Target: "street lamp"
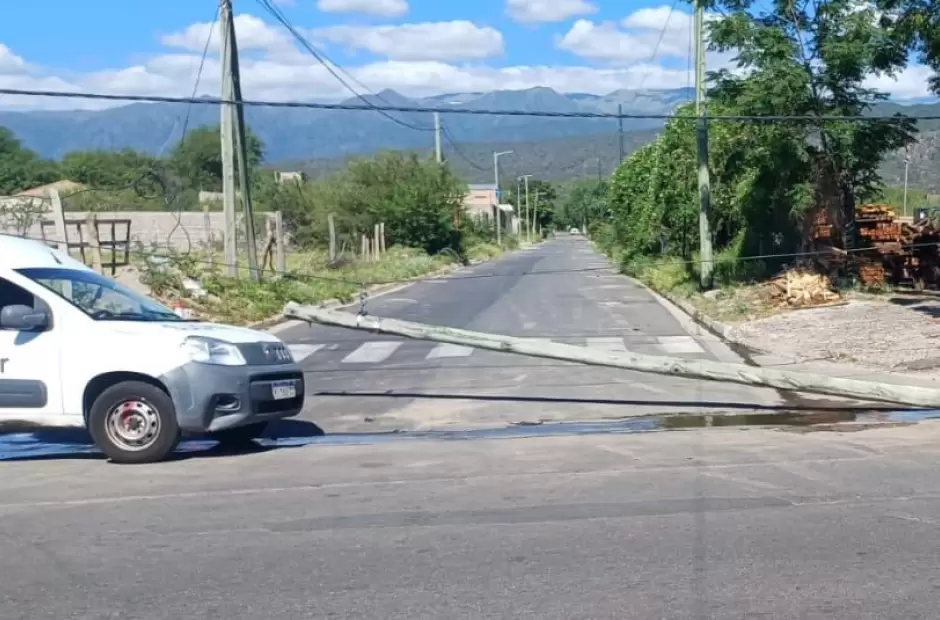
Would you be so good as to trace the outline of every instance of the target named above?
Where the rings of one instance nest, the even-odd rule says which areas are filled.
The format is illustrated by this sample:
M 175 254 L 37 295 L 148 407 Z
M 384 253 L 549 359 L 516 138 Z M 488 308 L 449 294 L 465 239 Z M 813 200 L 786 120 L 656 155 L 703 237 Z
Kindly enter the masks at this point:
M 527 241 L 531 242 L 531 236 L 532 228 L 529 221 L 529 177 L 535 176 L 531 174 L 521 175 L 518 179 L 524 179 L 525 183 L 525 219 L 526 237 Z
M 499 204 L 499 157 L 506 155 L 513 154 L 513 150 L 506 150 L 508 151 L 497 152 L 493 152 L 495 190 L 496 202 L 496 225 L 497 245 L 501 245 L 501 210 Z

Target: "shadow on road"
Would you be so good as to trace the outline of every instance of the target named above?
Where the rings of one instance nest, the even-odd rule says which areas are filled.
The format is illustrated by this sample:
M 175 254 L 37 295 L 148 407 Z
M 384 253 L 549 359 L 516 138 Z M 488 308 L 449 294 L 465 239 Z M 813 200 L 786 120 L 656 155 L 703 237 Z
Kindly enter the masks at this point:
M 78 459 L 105 459 L 93 444 L 90 435 L 84 429 L 38 429 L 30 431 L 0 435 L 0 461 L 24 461 Z M 210 438 L 197 436 L 184 439 L 170 460 L 184 460 L 192 458 L 207 458 L 259 453 L 277 449 L 305 445 L 306 440 L 324 435 L 323 429 L 311 421 L 289 419 L 275 422 L 270 425 L 263 438 L 245 447 L 234 449 L 222 446 Z
M 891 412 L 917 411 L 921 409 L 894 406 L 887 404 L 834 403 L 830 401 L 821 401 L 816 404 L 771 404 L 739 402 L 647 400 L 559 397 L 520 395 L 496 395 L 461 393 L 338 391 L 317 391 L 314 396 L 357 398 L 424 399 L 429 400 L 465 400 L 485 402 L 502 402 L 604 405 L 645 406 L 712 409 L 719 410 L 757 410 L 761 411 L 802 412 L 836 411 L 843 412 Z

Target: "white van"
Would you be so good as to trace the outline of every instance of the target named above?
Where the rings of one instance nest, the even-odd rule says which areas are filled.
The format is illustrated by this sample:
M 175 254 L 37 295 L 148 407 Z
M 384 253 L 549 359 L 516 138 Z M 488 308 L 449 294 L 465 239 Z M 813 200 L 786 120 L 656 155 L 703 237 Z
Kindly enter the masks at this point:
M 0 234 L 0 426 L 86 427 L 102 452 L 114 462 L 139 463 L 161 461 L 174 451 L 182 433 L 206 433 L 224 443 L 246 443 L 261 435 L 269 421 L 297 415 L 304 405 L 304 377 L 287 347 L 273 335 L 252 329 L 186 320 L 150 298 L 133 291 L 40 242 Z

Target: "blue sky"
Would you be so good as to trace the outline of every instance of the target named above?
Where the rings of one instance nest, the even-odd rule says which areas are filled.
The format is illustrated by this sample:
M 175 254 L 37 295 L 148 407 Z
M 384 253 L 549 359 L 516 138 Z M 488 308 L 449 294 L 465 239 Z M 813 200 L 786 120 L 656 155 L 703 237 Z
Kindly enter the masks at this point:
M 659 0 L 351 0 L 274 0 L 292 23 L 339 64 L 374 91 L 389 87 L 414 96 L 452 92 L 548 86 L 560 91 L 603 94 L 621 88 L 674 88 L 688 83 L 689 4 Z M 0 26 L 0 87 L 87 90 L 135 94 L 188 95 L 195 83 L 199 58 L 216 9 L 216 0 L 47 0 L 20 2 L 6 1 Z M 337 99 L 350 96 L 326 71 L 293 45 L 286 30 L 274 21 L 255 0 L 233 0 L 242 55 L 245 97 L 273 99 Z M 908 96 L 920 96 L 924 77 L 915 72 L 895 85 L 878 84 Z M 200 80 L 200 92 L 217 95 L 218 67 L 213 53 Z M 0 99 L 0 107 L 29 107 L 39 104 L 10 96 Z M 708 58 L 712 68 L 729 60 L 714 54 Z M 75 107 L 75 101 L 53 103 Z
M 102 70 L 136 62 L 143 56 L 164 52 L 158 40 L 159 34 L 177 31 L 193 23 L 211 21 L 217 3 L 213 0 L 160 0 L 153 2 L 134 0 L 42 0 L 38 2 L 7 2 L 3 12 L 5 26 L 0 25 L 0 41 L 32 62 L 82 71 Z M 310 28 L 350 24 L 367 26 L 421 22 L 440 22 L 462 19 L 501 30 L 506 42 L 506 56 L 493 61 L 500 64 L 579 64 L 578 57 L 555 48 L 552 37 L 565 34 L 573 20 L 535 25 L 515 23 L 507 14 L 505 0 L 444 1 L 440 0 L 410 0 L 408 13 L 392 18 L 352 13 L 327 13 L 317 10 L 315 0 L 296 0 L 291 4 L 284 3 L 279 6 L 295 24 Z M 588 17 L 596 21 L 615 21 L 642 7 L 660 5 L 632 0 L 599 0 L 594 3 L 598 10 Z M 233 0 L 235 13 L 248 13 L 261 17 L 265 13 L 255 0 Z M 13 27 L 14 24 L 39 24 L 40 17 L 43 36 L 38 37 L 36 28 Z

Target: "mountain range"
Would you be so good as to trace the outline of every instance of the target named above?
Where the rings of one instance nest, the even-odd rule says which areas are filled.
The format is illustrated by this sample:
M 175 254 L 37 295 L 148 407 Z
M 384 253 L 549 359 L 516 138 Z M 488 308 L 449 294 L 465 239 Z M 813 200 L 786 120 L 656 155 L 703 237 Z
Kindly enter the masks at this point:
M 679 104 L 692 98 L 691 89 L 618 91 L 602 96 L 586 94 L 561 94 L 549 88 L 534 88 L 526 90 L 479 93 L 457 93 L 417 99 L 409 98 L 391 90 L 343 101 L 342 105 L 361 106 L 363 110 L 335 110 L 253 106 L 246 109 L 246 122 L 265 144 L 265 161 L 270 164 L 371 153 L 376 150 L 433 147 L 433 116 L 428 113 L 382 113 L 368 109 L 369 105 L 438 108 L 445 110 L 505 110 L 561 114 L 591 112 L 615 113 L 621 104 L 626 114 L 668 114 Z M 138 103 L 97 111 L 54 111 L 0 112 L 0 125 L 10 128 L 25 146 L 48 158 L 58 158 L 70 151 L 95 149 L 112 150 L 130 148 L 152 153 L 167 152 L 180 138 L 185 127 L 218 124 L 219 107 L 211 103 Z M 614 134 L 619 130 L 616 119 L 556 118 L 441 113 L 446 142 L 524 142 L 598 134 Z M 660 127 L 661 120 L 625 120 L 625 132 Z
M 617 119 L 563 117 L 567 114 L 599 112 L 665 116 L 694 96 L 692 89 L 648 90 L 619 90 L 602 96 L 583 93 L 561 93 L 546 87 L 512 91 L 460 92 L 413 99 L 391 90 L 345 100 L 342 105 L 364 109 L 346 110 L 253 106 L 246 108 L 246 122 L 264 143 L 266 165 L 282 169 L 303 169 L 316 178 L 339 169 L 349 157 L 385 150 L 408 149 L 431 153 L 434 145 L 433 116 L 425 112 L 378 112 L 369 106 L 390 106 L 441 109 L 444 155 L 468 181 L 490 181 L 493 177 L 492 152 L 512 149 L 513 154 L 500 160 L 503 175 L 531 174 L 554 180 L 611 173 L 620 160 L 620 137 Z M 25 146 L 48 158 L 58 158 L 69 151 L 128 148 L 164 155 L 179 141 L 185 128 L 218 124 L 219 108 L 212 102 L 194 103 L 138 103 L 96 111 L 0 111 L 0 126 L 9 127 Z M 909 151 L 908 178 L 911 186 L 940 191 L 940 103 L 899 104 L 886 102 L 875 107 L 872 114 L 887 115 L 898 113 L 927 118 L 919 122 L 919 142 Z M 623 122 L 623 149 L 626 154 L 654 138 L 663 120 L 627 118 Z M 905 154 L 899 153 L 887 158 L 881 170 L 888 184 L 903 184 Z M 445 111 L 515 111 L 523 114 L 507 115 L 449 113 Z M 525 112 L 552 113 L 560 117 L 526 116 Z

